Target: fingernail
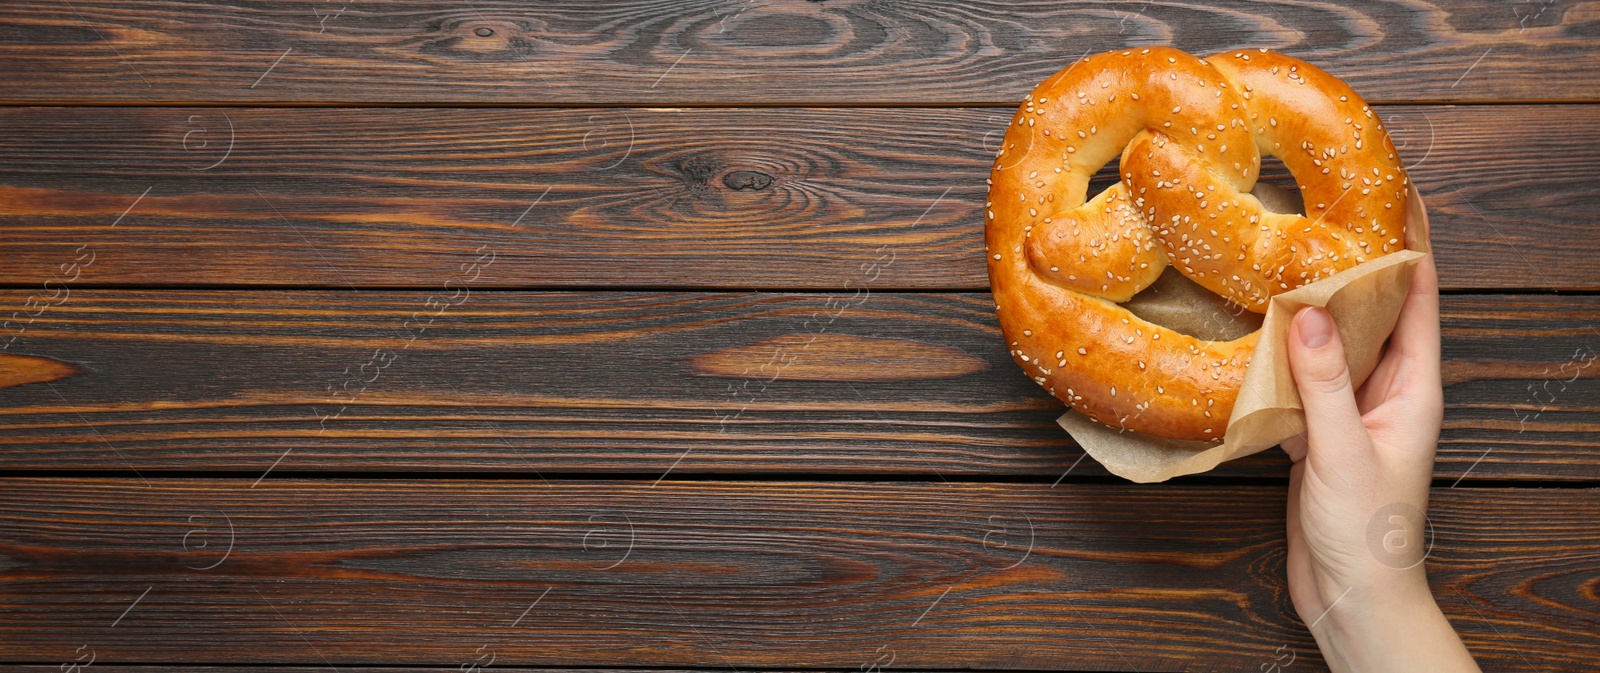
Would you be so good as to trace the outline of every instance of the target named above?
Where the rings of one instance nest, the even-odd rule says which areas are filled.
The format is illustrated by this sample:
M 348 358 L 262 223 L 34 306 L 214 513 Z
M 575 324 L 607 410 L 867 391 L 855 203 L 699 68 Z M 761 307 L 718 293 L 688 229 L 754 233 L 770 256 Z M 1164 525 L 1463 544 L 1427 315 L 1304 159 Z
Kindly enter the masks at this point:
M 1302 344 L 1308 348 L 1316 349 L 1325 345 L 1331 340 L 1334 328 L 1331 318 L 1327 311 L 1319 307 L 1309 307 L 1301 312 L 1299 318 L 1299 337 Z

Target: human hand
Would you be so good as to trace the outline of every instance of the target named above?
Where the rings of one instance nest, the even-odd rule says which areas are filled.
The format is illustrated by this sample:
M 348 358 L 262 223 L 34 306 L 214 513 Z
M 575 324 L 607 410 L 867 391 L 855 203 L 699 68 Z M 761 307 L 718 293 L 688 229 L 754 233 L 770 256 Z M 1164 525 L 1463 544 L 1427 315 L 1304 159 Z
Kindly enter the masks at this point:
M 1306 413 L 1307 433 L 1282 444 L 1293 460 L 1288 501 L 1288 580 L 1291 599 L 1334 671 L 1479 671 L 1432 597 L 1423 567 L 1427 500 L 1443 413 L 1437 276 L 1431 255 L 1420 262 L 1393 333 L 1378 365 L 1360 389 L 1353 389 L 1341 341 L 1330 314 L 1322 308 L 1307 307 L 1296 314 L 1289 336 L 1289 361 Z

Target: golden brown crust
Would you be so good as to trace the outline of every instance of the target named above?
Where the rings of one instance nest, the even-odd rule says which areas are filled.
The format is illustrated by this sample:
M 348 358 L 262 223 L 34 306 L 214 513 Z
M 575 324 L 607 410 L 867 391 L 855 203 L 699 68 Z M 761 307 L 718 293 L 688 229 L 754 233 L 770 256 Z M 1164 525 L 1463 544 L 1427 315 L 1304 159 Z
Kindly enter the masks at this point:
M 1223 434 L 1258 335 L 1227 342 L 1204 341 L 1149 323 L 1117 305 L 1151 284 L 1170 263 L 1189 278 L 1237 304 L 1260 313 L 1271 296 L 1403 248 L 1406 174 L 1376 115 L 1346 84 L 1307 63 L 1265 50 L 1232 52 L 1202 60 L 1170 47 L 1102 53 L 1081 60 L 1039 84 L 1012 119 L 994 167 L 986 213 L 986 253 L 1001 326 L 1012 355 L 1030 377 L 1073 407 L 1108 425 L 1176 439 L 1217 439 Z M 1268 213 L 1248 192 L 1258 178 L 1261 152 L 1278 156 L 1300 181 L 1308 216 Z M 1086 202 L 1090 176 L 1120 154 L 1122 181 Z

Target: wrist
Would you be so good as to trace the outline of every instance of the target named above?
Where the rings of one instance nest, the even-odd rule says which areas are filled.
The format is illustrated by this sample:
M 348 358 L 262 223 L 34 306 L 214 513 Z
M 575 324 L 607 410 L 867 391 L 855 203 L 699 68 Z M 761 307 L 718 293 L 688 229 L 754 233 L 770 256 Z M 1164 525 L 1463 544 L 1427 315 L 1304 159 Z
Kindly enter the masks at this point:
M 1339 625 L 1356 617 L 1395 610 L 1411 610 L 1418 606 L 1432 604 L 1433 599 L 1422 564 L 1399 569 L 1372 561 L 1340 572 L 1321 572 L 1312 580 L 1290 590 L 1300 590 L 1296 598 L 1296 608 L 1303 622 L 1314 631 L 1319 627 Z
M 1439 609 L 1424 580 L 1420 587 L 1410 581 L 1370 582 L 1350 586 L 1343 592 L 1334 596 L 1320 615 L 1310 615 L 1307 624 L 1310 631 L 1320 639 L 1326 637 L 1344 640 L 1366 640 L 1386 632 L 1386 627 L 1418 617 L 1429 617 Z
M 1354 586 L 1321 617 L 1310 629 L 1333 672 L 1356 671 L 1372 673 L 1425 670 L 1450 671 L 1474 671 L 1478 670 L 1423 581 L 1419 584 L 1408 581 Z

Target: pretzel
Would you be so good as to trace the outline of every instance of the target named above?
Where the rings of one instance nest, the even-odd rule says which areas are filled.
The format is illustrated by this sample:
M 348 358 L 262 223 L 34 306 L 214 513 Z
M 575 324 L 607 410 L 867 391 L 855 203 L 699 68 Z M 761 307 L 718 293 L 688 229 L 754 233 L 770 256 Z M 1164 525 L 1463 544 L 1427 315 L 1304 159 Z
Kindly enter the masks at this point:
M 1120 305 L 1154 282 L 1168 266 L 1238 307 L 1262 314 L 1270 297 L 1403 248 L 1408 177 L 1378 117 L 1348 85 L 1306 62 L 1264 50 L 1233 51 L 1201 60 L 1177 49 L 1153 47 L 1090 55 L 1048 78 L 1028 96 L 1009 126 L 992 171 L 986 215 L 986 257 L 1001 328 L 1013 358 L 1033 380 L 1072 407 L 1107 425 L 1172 439 L 1217 440 L 1223 435 L 1259 332 L 1225 342 L 1207 341 L 1148 322 Z M 1280 158 L 1300 184 L 1307 215 L 1271 213 L 1249 192 L 1258 178 L 1262 152 Z M 1090 177 L 1120 153 L 1120 181 L 1086 201 Z

